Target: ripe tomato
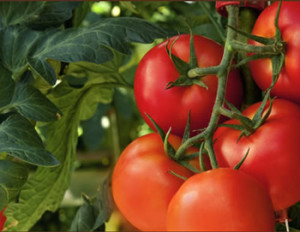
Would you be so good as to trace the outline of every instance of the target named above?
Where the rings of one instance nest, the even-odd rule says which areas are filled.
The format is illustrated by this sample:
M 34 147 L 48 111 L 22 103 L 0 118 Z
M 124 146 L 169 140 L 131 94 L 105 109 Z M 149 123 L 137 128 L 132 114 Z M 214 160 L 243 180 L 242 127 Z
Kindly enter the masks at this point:
M 170 173 L 171 170 L 182 176 L 187 177 L 191 176 L 193 173 L 175 162 L 165 154 L 162 141 L 158 134 L 152 133 L 138 138 L 128 145 L 122 153 L 116 164 L 112 178 L 112 191 L 114 200 L 121 213 L 132 225 L 143 231 L 166 231 L 166 215 L 169 202 L 175 193 L 184 181 Z M 173 145 L 175 149 L 179 147 L 181 140 L 178 136 L 170 135 L 169 142 Z M 191 148 L 190 152 L 197 152 L 197 148 Z
M 202 78 L 202 80 L 208 88 L 202 87 L 195 85 L 166 89 L 167 84 L 176 80 L 180 75 L 168 54 L 166 48 L 167 40 L 151 49 L 143 58 L 139 64 L 135 74 L 134 91 L 137 106 L 143 118 L 152 129 L 156 129 L 145 114 L 149 114 L 160 127 L 166 132 L 172 126 L 172 133 L 182 137 L 187 121 L 189 111 L 191 111 L 191 131 L 204 128 L 209 122 L 216 95 L 218 81 L 216 75 L 208 75 Z M 194 35 L 194 42 L 197 59 L 199 67 L 206 67 L 218 65 L 220 63 L 223 53 L 223 47 L 215 42 L 202 36 Z M 233 70 L 229 75 L 226 93 L 226 99 L 233 104 L 238 107 L 242 100 L 242 84 L 237 70 Z M 172 54 L 189 63 L 190 35 L 184 34 L 185 35 L 176 36 L 170 39 L 169 48 L 173 41 L 177 39 L 171 50 Z
M 249 136 L 243 136 L 238 141 L 241 131 L 226 127 L 221 127 L 217 129 L 214 135 L 214 147 L 218 163 L 220 167 L 234 167 L 244 156 L 249 148 L 250 149 L 246 159 L 239 170 L 251 175 L 261 182 L 268 190 L 272 200 L 273 204 L 275 210 L 281 210 L 289 207 L 300 200 L 300 171 L 299 167 L 300 161 L 299 149 L 300 133 L 300 106 L 287 100 L 275 99 L 273 104 L 271 113 L 265 122 L 253 133 Z M 243 114 L 250 118 L 254 115 L 260 103 L 256 103 L 243 111 Z M 228 120 L 225 124 L 239 124 L 238 120 Z
M 300 77 L 299 79 L 300 67 L 299 63 L 300 57 L 300 1 L 282 1 L 282 4 L 279 17 L 279 26 L 282 38 L 285 42 L 285 61 L 278 80 L 271 92 L 273 96 L 276 96 L 300 103 Z M 257 19 L 253 29 L 252 34 L 265 37 L 271 38 L 275 36 L 275 27 L 274 22 L 279 1 L 275 1 L 272 5 L 264 9 Z M 263 90 L 267 89 L 272 84 L 272 65 L 270 59 L 258 59 L 250 62 L 250 67 L 253 78 L 259 87 Z M 250 44 L 258 45 L 260 44 L 251 40 Z
M 0 232 L 3 230 L 6 220 L 6 215 L 5 217 L 4 212 L 6 208 L 4 208 L 0 213 Z
M 226 168 L 219 168 L 197 174 L 189 178 L 179 189 L 172 199 L 169 205 L 167 217 L 167 229 L 170 231 L 273 231 L 275 228 L 275 220 L 271 200 L 265 188 L 257 181 L 252 177 L 245 174 L 237 170 Z

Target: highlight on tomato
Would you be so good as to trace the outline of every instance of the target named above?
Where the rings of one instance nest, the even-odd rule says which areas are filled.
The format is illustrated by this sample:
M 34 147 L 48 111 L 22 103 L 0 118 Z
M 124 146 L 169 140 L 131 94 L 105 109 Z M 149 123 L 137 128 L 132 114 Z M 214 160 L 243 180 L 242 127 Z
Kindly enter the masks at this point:
M 275 227 L 275 220 L 271 200 L 265 188 L 256 180 L 252 177 L 238 170 L 227 168 L 219 168 L 197 174 L 189 178 L 180 188 L 171 200 L 168 210 L 167 219 L 167 227 L 168 231 L 274 231 Z
M 187 178 L 193 175 L 193 172 L 180 165 L 170 158 L 165 153 L 162 140 L 157 133 L 152 133 L 136 139 L 125 148 L 117 162 L 112 177 L 112 192 L 115 203 L 122 214 L 132 225 L 141 230 L 146 231 L 166 231 L 166 217 L 168 204 L 172 197 L 182 184 L 185 181 L 172 173 L 173 172 L 183 177 Z M 171 134 L 168 140 L 173 147 L 177 149 L 181 143 L 181 138 Z M 188 150 L 188 154 L 198 152 L 198 149 L 193 147 Z
M 176 67 L 167 50 L 171 51 L 172 55 L 187 63 L 190 63 L 190 34 L 181 34 L 183 35 L 175 36 L 154 47 L 143 57 L 138 66 L 136 71 L 134 83 L 134 93 L 136 102 L 138 109 L 146 123 L 153 129 L 156 129 L 146 114 L 150 115 L 159 126 L 166 132 L 172 127 L 172 133 L 181 137 L 184 133 L 185 128 L 189 112 L 191 113 L 191 121 L 190 125 L 191 131 L 194 135 L 196 130 L 203 129 L 208 125 L 215 100 L 217 90 L 218 80 L 217 76 L 213 75 L 208 75 L 199 77 L 191 83 L 184 86 L 175 86 L 168 88 L 169 84 L 176 81 L 179 77 L 189 79 L 184 74 L 180 74 Z M 219 65 L 223 55 L 223 47 L 219 44 L 212 40 L 195 34 L 193 38 L 197 62 L 196 66 L 203 67 L 207 67 Z M 226 99 L 238 108 L 241 105 L 243 94 L 242 82 L 238 72 L 235 68 L 229 74 L 226 91 Z

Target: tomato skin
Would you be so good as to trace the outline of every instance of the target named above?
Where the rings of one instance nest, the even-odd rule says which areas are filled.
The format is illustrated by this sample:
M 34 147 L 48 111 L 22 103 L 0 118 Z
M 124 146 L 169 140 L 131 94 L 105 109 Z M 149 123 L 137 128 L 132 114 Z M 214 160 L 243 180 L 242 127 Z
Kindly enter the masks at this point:
M 5 208 L 1 211 L 0 212 L 0 232 L 3 230 L 6 220 L 6 215 L 5 217 L 4 212 L 6 208 Z
M 162 141 L 158 134 L 152 133 L 138 138 L 128 145 L 122 153 L 117 162 L 113 173 L 112 182 L 112 191 L 114 200 L 121 213 L 132 225 L 143 231 L 166 231 L 166 215 L 169 202 L 175 193 L 184 181 L 168 172 L 171 170 L 180 175 L 186 177 L 192 176 L 192 172 L 184 168 L 171 159 L 164 153 Z M 170 135 L 169 142 L 173 145 L 175 149 L 179 147 L 181 140 L 178 136 Z M 193 148 L 188 152 L 197 152 L 199 149 Z
M 300 56 L 300 1 L 282 1 L 282 3 L 279 18 L 279 26 L 282 38 L 286 42 L 285 49 L 285 61 L 278 80 L 271 92 L 272 95 L 299 103 L 300 103 L 300 94 L 299 90 L 300 86 L 300 80 L 299 76 L 300 70 L 300 62 L 299 64 Z M 278 1 L 275 2 L 263 10 L 257 19 L 252 31 L 252 34 L 269 38 L 275 37 L 275 29 L 274 22 L 278 5 Z M 250 62 L 250 69 L 253 77 L 258 86 L 263 90 L 265 90 L 272 84 L 272 65 L 270 59 L 258 59 Z M 261 45 L 258 43 L 251 40 L 248 42 L 254 45 Z
M 189 178 L 180 188 L 171 200 L 168 210 L 167 221 L 167 229 L 170 231 L 274 231 L 275 227 L 275 220 L 271 201 L 265 188 L 257 181 L 253 178 L 237 170 L 226 168 L 219 168 L 197 174 Z
M 249 136 L 243 136 L 239 141 L 240 131 L 225 127 L 221 127 L 217 129 L 214 135 L 214 148 L 217 160 L 220 167 L 234 167 L 244 156 L 249 148 L 250 149 L 246 159 L 239 170 L 240 170 L 254 177 L 262 183 L 268 190 L 272 200 L 274 208 L 276 211 L 288 208 L 300 200 L 300 171 L 299 167 L 300 161 L 299 149 L 300 133 L 300 106 L 287 100 L 275 99 L 273 103 L 271 114 L 263 124 L 253 133 Z M 254 115 L 260 103 L 256 103 L 243 111 L 243 114 L 250 118 Z M 240 124 L 235 120 L 230 120 L 224 123 L 233 124 Z
M 172 126 L 172 133 L 182 137 L 186 125 L 189 111 L 191 110 L 191 131 L 206 127 L 209 122 L 216 95 L 218 81 L 216 75 L 208 75 L 202 78 L 203 82 L 207 85 L 208 89 L 195 85 L 180 87 L 174 87 L 170 89 L 165 89 L 168 83 L 174 81 L 180 76 L 169 56 L 166 50 L 167 40 L 151 49 L 143 58 L 139 64 L 136 71 L 134 85 L 134 93 L 138 109 L 147 124 L 153 129 L 155 128 L 145 113 L 149 114 L 154 120 L 165 132 Z M 194 35 L 194 43 L 199 67 L 206 67 L 219 65 L 223 54 L 223 47 L 214 41 L 198 35 Z M 231 71 L 228 79 L 226 99 L 237 107 L 241 104 L 243 94 L 242 83 L 237 70 Z M 170 38 L 169 47 L 175 39 L 177 39 L 172 48 L 172 53 L 186 62 L 189 62 L 189 47 L 190 35 L 185 34 Z

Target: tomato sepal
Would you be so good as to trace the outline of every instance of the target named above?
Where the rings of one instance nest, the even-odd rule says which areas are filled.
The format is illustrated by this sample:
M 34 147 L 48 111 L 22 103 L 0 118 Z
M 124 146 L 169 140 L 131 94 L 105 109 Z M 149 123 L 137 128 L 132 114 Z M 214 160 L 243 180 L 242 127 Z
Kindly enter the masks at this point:
M 227 106 L 231 109 L 230 110 L 226 109 L 227 108 L 222 107 L 219 109 L 221 114 L 230 118 L 238 120 L 241 124 L 220 124 L 219 127 L 228 127 L 236 130 L 240 130 L 241 132 L 240 136 L 239 136 L 237 141 L 238 141 L 244 136 L 249 136 L 253 133 L 266 121 L 269 116 L 271 112 L 273 101 L 274 100 L 270 97 L 271 87 L 266 91 L 266 92 L 264 97 L 259 107 L 254 115 L 252 119 L 249 118 L 243 115 L 242 112 L 235 107 L 233 105 L 226 101 Z M 263 113 L 264 111 L 268 102 L 269 102 L 269 105 L 264 115 Z
M 173 146 L 168 142 L 168 138 L 171 132 L 171 126 L 169 129 L 166 134 L 161 128 L 149 114 L 145 113 L 150 120 L 152 122 L 156 129 L 163 142 L 164 148 L 165 153 L 172 159 L 174 160 L 174 159 L 176 152 Z
M 190 78 L 188 74 L 190 70 L 198 67 L 196 53 L 193 39 L 193 35 L 191 31 L 190 36 L 190 54 L 189 61 L 188 63 L 184 61 L 172 53 L 172 48 L 175 43 L 179 37 L 175 39 L 174 40 L 168 49 L 169 45 L 169 39 L 166 45 L 166 50 L 176 69 L 179 72 L 180 76 L 174 81 L 172 81 L 168 82 L 165 88 L 168 89 L 178 86 L 176 87 L 179 87 L 197 85 L 202 87 L 208 89 L 208 87 L 200 78 L 205 76 L 204 75 L 191 78 Z

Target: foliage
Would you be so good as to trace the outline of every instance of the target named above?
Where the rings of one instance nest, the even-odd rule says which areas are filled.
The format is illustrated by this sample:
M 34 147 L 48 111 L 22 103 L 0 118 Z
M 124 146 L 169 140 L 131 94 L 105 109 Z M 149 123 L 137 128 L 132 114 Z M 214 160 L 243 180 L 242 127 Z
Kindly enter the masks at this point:
M 110 183 L 111 171 L 123 148 L 136 138 L 151 131 L 138 112 L 133 94 L 133 81 L 137 65 L 146 52 L 163 39 L 182 33 L 192 33 L 205 36 L 223 44 L 225 38 L 227 18 L 220 16 L 215 9 L 215 2 L 151 1 L 101 1 L 97 2 L 83 1 L 42 1 L 38 2 L 24 1 L 2 1 L 0 5 L 0 170 L 0 211 L 6 207 L 5 214 L 7 218 L 4 231 L 52 230 L 91 231 L 109 229 L 110 223 L 107 223 L 114 208 L 110 196 Z M 299 215 L 299 206 L 295 205 L 290 211 L 291 217 L 296 219 Z M 300 228 L 299 220 L 293 220 L 292 228 Z M 86 177 L 84 173 L 91 173 Z
M 64 195 L 70 184 L 70 178 L 73 171 L 78 138 L 78 128 L 81 121 L 85 121 L 93 117 L 99 104 L 108 104 L 112 102 L 114 94 L 114 88 L 119 87 L 131 88 L 120 74 L 119 69 L 124 62 L 125 55 L 129 55 L 131 51 L 130 43 L 151 43 L 155 38 L 166 37 L 169 33 L 158 26 L 140 18 L 134 17 L 100 18 L 87 26 L 79 26 L 86 16 L 73 9 L 80 8 L 86 8 L 86 14 L 90 13 L 89 4 L 74 2 L 2 2 L 0 11 L 1 21 L 0 27 L 1 33 L 0 43 L 1 47 L 0 63 L 1 71 L 1 120 L 1 151 L 5 160 L 9 158 L 31 171 L 31 175 L 23 186 L 14 181 L 19 193 L 17 202 L 15 193 L 11 193 L 5 179 L 1 179 L 1 188 L 5 198 L 11 201 L 6 211 L 7 219 L 6 227 L 10 230 L 29 230 L 47 210 L 54 212 L 59 207 Z M 13 164 L 8 171 L 17 172 Z M 74 20 L 74 26 L 69 22 Z

